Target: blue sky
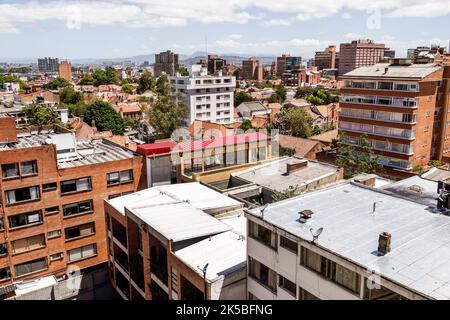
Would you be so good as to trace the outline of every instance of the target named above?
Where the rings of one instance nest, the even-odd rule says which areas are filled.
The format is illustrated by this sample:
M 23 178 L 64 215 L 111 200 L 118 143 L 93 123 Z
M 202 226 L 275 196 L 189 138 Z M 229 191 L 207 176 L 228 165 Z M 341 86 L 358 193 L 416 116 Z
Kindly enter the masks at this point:
M 372 38 L 396 50 L 398 56 L 405 56 L 407 48 L 434 43 L 448 46 L 450 37 L 450 0 L 374 0 L 370 1 L 352 0 L 193 0 L 115 0 L 103 1 L 23 0 L 19 1 L 1 0 L 0 5 L 0 58 L 20 58 L 46 56 L 74 59 L 79 58 L 109 58 L 148 54 L 168 49 L 185 54 L 205 50 L 205 38 L 207 38 L 209 52 L 252 54 L 259 55 L 288 53 L 312 58 L 314 52 L 327 46 L 360 38 Z

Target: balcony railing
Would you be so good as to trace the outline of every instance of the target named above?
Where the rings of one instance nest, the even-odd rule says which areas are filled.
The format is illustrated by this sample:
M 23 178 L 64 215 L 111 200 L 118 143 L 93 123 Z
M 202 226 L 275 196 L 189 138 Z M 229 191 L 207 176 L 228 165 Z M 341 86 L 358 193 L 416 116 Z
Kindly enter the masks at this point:
M 341 121 L 339 124 L 339 129 L 346 131 L 356 132 L 360 133 L 364 133 L 381 136 L 412 140 L 415 139 L 416 134 L 415 130 L 404 129 L 384 127 L 365 124 L 359 124 Z
M 372 81 L 373 82 L 365 81 L 345 81 L 343 87 L 346 88 L 356 89 L 373 90 L 399 91 L 406 92 L 419 92 L 419 85 L 416 83 L 404 83 L 388 82 L 384 81 L 380 82 Z
M 341 103 L 364 104 L 372 105 L 393 107 L 406 108 L 417 108 L 417 104 L 418 100 L 415 98 L 400 98 L 392 97 L 370 96 L 343 95 L 339 98 Z

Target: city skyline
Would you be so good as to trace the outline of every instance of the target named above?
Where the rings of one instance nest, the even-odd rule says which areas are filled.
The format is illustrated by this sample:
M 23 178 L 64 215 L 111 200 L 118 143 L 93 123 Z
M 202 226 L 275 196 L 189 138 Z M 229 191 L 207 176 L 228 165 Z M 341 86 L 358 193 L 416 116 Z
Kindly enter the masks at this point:
M 315 51 L 323 50 L 326 46 L 363 38 L 371 38 L 397 51 L 397 56 L 406 56 L 406 50 L 421 45 L 437 44 L 449 47 L 449 37 L 445 32 L 450 26 L 450 2 L 443 0 L 425 2 L 417 1 L 373 1 L 369 4 L 351 0 L 333 1 L 311 1 L 306 4 L 299 1 L 278 1 L 275 5 L 269 1 L 231 1 L 224 3 L 213 1 L 199 1 L 187 4 L 182 1 L 172 1 L 168 4 L 152 0 L 129 0 L 108 2 L 66 1 L 18 1 L 6 0 L 0 6 L 0 40 L 7 44 L 0 54 L 0 59 L 15 58 L 34 58 L 48 56 L 71 59 L 81 59 L 92 58 L 107 59 L 157 53 L 168 49 L 181 54 L 189 54 L 199 51 L 222 54 L 263 55 L 278 55 L 286 52 L 308 58 L 313 57 Z

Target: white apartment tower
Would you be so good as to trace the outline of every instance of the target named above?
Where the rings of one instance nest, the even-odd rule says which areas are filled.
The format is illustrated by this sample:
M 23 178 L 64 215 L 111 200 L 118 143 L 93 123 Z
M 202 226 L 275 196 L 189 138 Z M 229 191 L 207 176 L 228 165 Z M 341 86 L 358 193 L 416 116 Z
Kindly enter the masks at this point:
M 178 74 L 169 78 L 170 82 L 185 101 L 189 109 L 189 117 L 186 121 L 187 127 L 195 120 L 199 120 L 222 124 L 231 124 L 234 120 L 233 112 L 234 108 L 234 89 L 236 86 L 236 79 L 232 76 L 223 76 L 220 70 L 217 76 L 208 76 L 207 69 L 199 65 L 192 65 L 189 76 L 182 76 Z

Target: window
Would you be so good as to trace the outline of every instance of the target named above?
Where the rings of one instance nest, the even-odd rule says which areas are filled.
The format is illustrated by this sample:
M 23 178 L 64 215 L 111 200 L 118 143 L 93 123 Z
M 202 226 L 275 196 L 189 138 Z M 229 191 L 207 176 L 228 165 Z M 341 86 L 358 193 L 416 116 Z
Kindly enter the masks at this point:
M 45 193 L 45 191 L 49 191 L 57 189 L 57 185 L 56 182 L 50 182 L 52 183 L 47 183 L 42 185 L 42 189 Z
M 91 257 L 96 255 L 97 253 L 97 248 L 95 243 L 85 246 L 67 251 L 68 261 L 71 262 Z
M 2 281 L 10 278 L 11 274 L 10 272 L 10 268 L 8 267 L 4 268 L 0 268 L 0 281 Z
M 276 273 L 272 270 L 258 261 L 251 257 L 249 257 L 249 275 L 256 280 L 261 284 L 269 289 L 273 292 L 276 292 L 277 287 L 276 286 Z
M 42 214 L 40 210 L 38 211 L 30 212 L 16 215 L 8 217 L 9 222 L 9 226 L 11 229 L 20 227 L 28 225 L 32 225 L 36 224 L 41 223 L 43 222 L 42 218 Z
M 107 175 L 107 184 L 110 185 L 114 185 L 122 183 L 125 183 L 133 181 L 133 175 L 132 170 L 125 170 L 125 171 L 109 173 Z
M 178 291 L 178 277 L 177 270 L 175 268 L 171 267 L 171 282 L 172 292 L 173 290 L 176 294 Z
M 299 288 L 299 300 L 320 300 L 319 298 L 311 294 L 311 293 L 304 289 L 300 287 Z
M 280 246 L 293 252 L 296 254 L 298 249 L 297 243 L 285 237 L 281 236 L 280 237 Z
M 59 229 L 57 230 L 51 231 L 47 233 L 47 238 L 49 239 L 56 238 L 61 236 L 61 230 Z
M 41 234 L 33 236 L 30 237 L 17 240 L 11 242 L 12 250 L 12 254 L 17 254 L 34 250 L 45 247 L 45 238 L 44 234 Z
M 320 274 L 326 278 L 343 287 L 355 293 L 360 293 L 360 275 L 355 272 L 344 267 L 306 248 L 301 247 L 301 265 L 302 265 Z
M 44 213 L 46 215 L 50 215 L 59 213 L 59 208 L 60 207 L 57 206 L 53 207 L 45 208 Z
M 63 259 L 64 255 L 63 252 L 59 252 L 61 253 L 58 253 L 50 255 L 50 261 L 54 261 Z
M 88 236 L 94 234 L 95 234 L 95 224 L 96 223 L 92 222 L 90 223 L 68 228 L 65 229 L 65 236 L 66 240 L 75 239 L 81 237 Z
M 3 256 L 8 254 L 7 243 L 0 243 L 0 256 Z
M 38 259 L 20 264 L 16 265 L 15 266 L 15 270 L 16 276 L 20 276 L 35 272 L 41 271 L 47 269 L 48 269 L 48 263 L 46 257 L 45 257 Z
M 10 164 L 2 164 L 2 175 L 4 179 L 13 178 L 19 177 L 19 168 L 18 163 L 14 163 Z
M 93 211 L 93 204 L 92 200 L 87 200 L 89 201 L 84 201 L 76 203 L 68 204 L 63 206 L 63 214 L 65 217 L 70 216 L 82 214 L 89 213 Z
M 277 248 L 277 238 L 275 233 L 268 229 L 258 224 L 251 221 L 249 221 L 249 235 L 253 238 L 257 240 L 258 240 L 266 245 L 271 247 L 275 249 Z
M 87 191 L 92 189 L 91 180 L 90 176 L 86 178 L 84 178 L 73 180 L 62 181 L 61 184 L 61 193 L 64 194 L 70 193 Z
M 295 297 L 296 297 L 296 284 L 280 275 L 279 276 L 279 287 L 280 287 L 284 289 L 289 293 Z
M 29 161 L 23 162 L 21 164 L 21 176 L 26 176 L 35 175 L 38 173 L 37 166 L 37 161 L 35 160 L 31 160 L 33 161 Z
M 34 187 L 29 187 L 6 191 L 6 204 L 14 204 L 22 202 L 38 200 L 40 199 L 40 195 L 39 188 L 38 186 L 32 186 Z

